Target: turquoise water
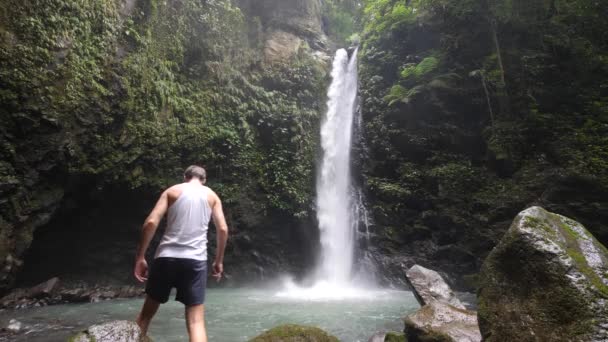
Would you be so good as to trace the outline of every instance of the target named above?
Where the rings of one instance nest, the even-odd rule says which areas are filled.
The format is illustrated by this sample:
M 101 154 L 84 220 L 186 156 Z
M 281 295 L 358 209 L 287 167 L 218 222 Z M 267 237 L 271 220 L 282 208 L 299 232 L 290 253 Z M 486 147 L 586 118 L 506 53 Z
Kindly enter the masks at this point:
M 381 290 L 369 291 L 361 298 L 349 298 L 338 300 L 303 300 L 276 296 L 276 291 L 252 289 L 210 289 L 207 294 L 206 305 L 206 318 L 209 342 L 235 342 L 246 341 L 266 330 L 280 324 L 289 323 L 319 326 L 345 342 L 366 341 L 375 332 L 381 330 L 401 331 L 404 327 L 401 318 L 417 309 L 418 304 L 410 291 Z M 143 303 L 143 299 L 118 300 L 87 304 L 70 304 L 23 310 L 0 312 L 0 327 L 6 326 L 11 318 L 19 320 L 25 326 L 21 334 L 3 340 L 8 341 L 65 341 L 67 337 L 91 324 L 120 319 L 134 319 Z M 149 335 L 156 341 L 187 341 L 183 305 L 171 300 L 166 304 L 161 306 L 150 327 Z

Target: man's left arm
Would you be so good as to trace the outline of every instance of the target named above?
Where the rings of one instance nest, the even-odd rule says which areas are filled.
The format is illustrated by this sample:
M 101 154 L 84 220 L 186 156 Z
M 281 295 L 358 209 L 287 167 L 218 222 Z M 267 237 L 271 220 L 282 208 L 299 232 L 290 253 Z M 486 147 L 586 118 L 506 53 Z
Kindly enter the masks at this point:
M 145 254 L 160 222 L 167 211 L 168 205 L 168 191 L 167 189 L 160 197 L 155 206 L 143 224 L 141 237 L 139 246 L 137 250 L 134 271 L 134 275 L 140 282 L 144 282 L 147 278 L 148 265 L 145 259 Z

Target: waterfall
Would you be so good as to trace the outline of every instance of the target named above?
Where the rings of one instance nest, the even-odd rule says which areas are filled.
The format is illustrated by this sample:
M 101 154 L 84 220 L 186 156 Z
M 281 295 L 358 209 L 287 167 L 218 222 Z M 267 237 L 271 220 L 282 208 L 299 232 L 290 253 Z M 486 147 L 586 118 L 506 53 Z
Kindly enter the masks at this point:
M 355 251 L 355 244 L 360 233 L 364 239 L 369 236 L 368 227 L 369 221 L 367 211 L 364 204 L 362 191 L 354 186 L 351 175 L 351 150 L 355 123 L 360 126 L 359 117 L 355 118 L 358 81 L 357 66 L 357 50 L 349 57 L 345 49 L 339 49 L 335 56 L 331 75 L 332 79 L 328 92 L 327 112 L 321 127 L 321 136 L 322 158 L 319 165 L 317 183 L 317 199 L 316 206 L 320 233 L 321 251 L 320 259 L 314 277 L 314 284 L 310 287 L 301 287 L 289 278 L 285 279 L 282 289 L 275 296 L 304 300 L 326 301 L 352 298 L 363 299 L 373 299 L 376 292 L 370 291 L 368 275 L 371 268 L 364 259 L 360 270 L 353 270 Z
M 359 202 L 353 198 L 353 193 L 350 168 L 351 162 L 351 146 L 353 122 L 358 80 L 356 50 L 350 59 L 345 49 L 339 49 L 333 61 L 332 80 L 328 93 L 327 112 L 321 128 L 321 144 L 323 153 L 317 181 L 317 212 L 321 241 L 321 257 L 317 277 L 321 280 L 334 284 L 347 284 L 350 279 L 353 261 L 356 226 L 358 221 L 355 204 Z

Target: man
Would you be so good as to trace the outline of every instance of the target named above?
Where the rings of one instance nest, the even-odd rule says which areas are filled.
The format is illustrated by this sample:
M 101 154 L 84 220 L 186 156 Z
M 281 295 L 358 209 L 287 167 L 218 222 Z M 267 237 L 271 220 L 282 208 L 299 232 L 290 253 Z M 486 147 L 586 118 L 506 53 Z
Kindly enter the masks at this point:
M 223 259 L 228 233 L 220 199 L 212 190 L 204 185 L 206 181 L 206 172 L 202 167 L 193 165 L 187 168 L 184 174 L 184 183 L 175 185 L 164 191 L 143 225 L 141 240 L 137 252 L 134 270 L 135 277 L 141 282 L 148 280 L 146 288 L 146 298 L 141 311 L 136 321 L 145 335 L 152 319 L 161 303 L 167 302 L 172 287 L 177 289 L 176 299 L 184 304 L 187 327 L 191 342 L 207 342 L 204 318 L 204 302 L 207 272 L 207 227 L 212 216 L 217 232 L 217 249 L 212 272 L 212 276 L 219 282 L 223 272 Z M 156 252 L 154 264 L 152 265 L 148 279 L 148 267 L 145 257 L 145 253 L 161 220 L 167 212 L 167 227 Z

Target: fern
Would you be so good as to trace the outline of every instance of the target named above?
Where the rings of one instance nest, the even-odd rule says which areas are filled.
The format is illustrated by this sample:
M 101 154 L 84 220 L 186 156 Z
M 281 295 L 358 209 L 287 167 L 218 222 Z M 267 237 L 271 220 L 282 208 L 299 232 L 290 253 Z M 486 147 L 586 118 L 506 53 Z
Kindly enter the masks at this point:
M 401 78 L 407 79 L 412 77 L 418 79 L 428 74 L 436 69 L 440 62 L 438 58 L 433 56 L 431 56 L 424 59 L 416 65 L 409 65 L 404 68 L 401 72 Z
M 408 89 L 400 85 L 395 85 L 390 88 L 389 94 L 384 97 L 384 101 L 388 102 L 389 106 L 391 106 L 397 102 L 401 101 L 403 98 L 407 97 L 408 91 Z

